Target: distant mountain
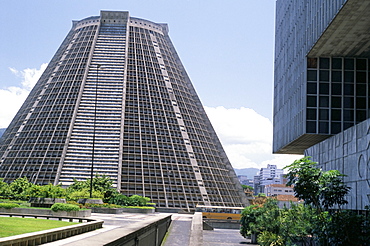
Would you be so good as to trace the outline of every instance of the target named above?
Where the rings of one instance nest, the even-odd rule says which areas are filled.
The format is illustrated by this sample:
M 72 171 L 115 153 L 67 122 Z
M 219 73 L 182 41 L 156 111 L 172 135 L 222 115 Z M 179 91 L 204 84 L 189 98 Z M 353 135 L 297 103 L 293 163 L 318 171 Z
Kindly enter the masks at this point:
M 2 136 L 6 129 L 7 128 L 0 128 L 0 138 Z
M 256 173 L 259 172 L 259 169 L 255 168 L 246 168 L 242 169 L 234 169 L 237 176 L 238 175 L 242 175 L 246 176 L 250 179 L 253 179 L 254 176 L 258 174 Z

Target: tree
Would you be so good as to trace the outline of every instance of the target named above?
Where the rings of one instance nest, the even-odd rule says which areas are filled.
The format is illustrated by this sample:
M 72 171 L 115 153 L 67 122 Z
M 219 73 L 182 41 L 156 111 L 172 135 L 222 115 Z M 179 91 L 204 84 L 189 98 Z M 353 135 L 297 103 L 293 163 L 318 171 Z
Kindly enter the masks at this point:
M 9 187 L 11 194 L 11 196 L 17 199 L 25 200 L 29 199 L 30 196 L 28 192 L 29 189 L 33 184 L 29 182 L 27 178 L 25 177 L 21 178 L 19 178 L 10 183 Z
M 245 237 L 254 234 L 258 235 L 257 240 L 260 245 L 265 246 L 273 245 L 280 246 L 294 245 L 297 243 L 302 243 L 299 245 L 310 245 L 310 238 L 306 235 L 312 235 L 312 220 L 313 216 L 312 209 L 301 204 L 297 205 L 292 204 L 290 209 L 286 208 L 280 209 L 277 205 L 277 201 L 274 199 L 268 198 L 263 205 L 252 205 L 247 207 L 242 211 L 241 222 L 241 228 L 240 233 Z
M 11 194 L 10 188 L 8 183 L 4 182 L 2 177 L 1 179 L 0 177 L 0 196 L 3 197 L 8 198 Z
M 350 187 L 346 186 L 343 181 L 344 175 L 337 170 L 323 171 L 317 167 L 317 163 L 312 161 L 309 156 L 304 158 L 297 160 L 285 168 L 288 172 L 287 176 L 288 180 L 287 185 L 293 185 L 295 194 L 298 198 L 304 200 L 305 206 L 312 206 L 313 210 L 312 217 L 312 229 L 311 233 L 319 244 L 324 246 L 333 245 L 367 245 L 369 237 L 369 231 L 367 227 L 368 220 L 364 216 L 360 216 L 351 211 L 342 210 L 341 206 L 348 203 L 345 199 L 346 194 L 350 191 Z
M 108 176 L 102 175 L 96 175 L 93 179 L 92 185 L 93 187 L 93 197 L 96 198 L 103 198 L 105 202 L 106 201 L 109 201 L 110 197 L 114 192 L 115 191 L 112 186 L 113 186 L 113 182 Z M 74 183 L 70 185 L 67 189 L 68 197 L 72 199 L 75 199 L 85 197 L 83 198 L 89 197 L 90 183 L 90 178 L 85 181 L 79 181 L 75 179 L 74 178 Z M 86 190 L 88 193 L 87 197 L 86 195 Z
M 303 200 L 305 204 L 310 205 L 322 212 L 334 207 L 337 205 L 340 209 L 340 206 L 348 203 L 345 199 L 345 195 L 349 192 L 350 188 L 345 185 L 342 179 L 345 175 L 341 174 L 338 170 L 323 171 L 317 167 L 317 163 L 310 160 L 310 157 L 305 157 L 295 161 L 290 165 L 284 168 L 288 170 L 287 179 L 288 179 L 287 186 L 293 185 L 294 187 L 295 196 Z
M 247 189 L 251 191 L 255 190 L 254 189 L 253 187 L 248 185 L 242 185 L 244 184 L 241 185 L 243 189 Z

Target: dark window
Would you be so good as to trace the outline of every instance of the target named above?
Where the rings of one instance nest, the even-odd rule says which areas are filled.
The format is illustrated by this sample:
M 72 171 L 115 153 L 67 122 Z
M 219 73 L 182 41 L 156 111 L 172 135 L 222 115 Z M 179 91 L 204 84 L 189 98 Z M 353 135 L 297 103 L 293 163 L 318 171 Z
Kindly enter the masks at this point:
M 332 97 L 331 100 L 331 104 L 332 102 L 331 107 L 334 108 L 340 108 L 342 107 L 341 102 L 342 102 L 342 98 L 340 97 Z
M 332 69 L 342 69 L 342 59 L 340 58 L 333 58 L 332 61 Z
M 320 96 L 319 99 L 319 107 L 329 107 L 329 97 L 327 96 Z
M 320 64 L 320 69 L 329 69 L 329 65 L 330 61 L 329 58 L 320 58 L 320 62 L 319 66 Z
M 319 93 L 322 94 L 328 95 L 329 93 L 329 83 L 320 83 L 319 86 Z
M 316 109 L 307 109 L 307 119 L 310 120 L 316 120 Z
M 328 120 L 329 118 L 329 110 L 327 109 L 320 109 L 319 112 L 319 120 Z
M 326 134 L 330 133 L 329 132 L 329 123 L 327 122 L 319 122 L 319 133 Z
M 354 111 L 352 110 L 344 110 L 343 115 L 344 122 L 345 121 L 353 121 L 354 119 Z
M 345 130 L 353 126 L 355 124 L 352 122 L 344 122 L 343 126 L 343 130 Z
M 317 58 L 308 58 L 307 61 L 307 67 L 310 68 L 317 68 Z
M 316 96 L 307 96 L 307 107 L 316 107 L 317 105 L 317 103 Z
M 341 121 L 341 110 L 339 109 L 332 109 L 331 112 L 331 120 L 334 121 Z
M 352 97 L 345 97 L 344 100 L 344 108 L 354 108 L 354 98 Z
M 330 81 L 335 82 L 342 82 L 342 72 L 340 71 L 332 71 L 332 80 Z
M 354 59 L 345 59 L 344 62 L 344 69 L 347 70 L 353 70 L 354 68 Z
M 342 84 L 338 83 L 332 83 L 331 88 L 332 86 L 332 95 L 342 95 Z
M 344 87 L 344 95 L 354 95 L 354 85 L 352 84 L 345 84 Z
M 364 110 L 357 110 L 356 113 L 356 121 L 359 122 L 364 121 L 366 118 L 366 111 Z
M 366 109 L 366 98 L 362 97 L 357 97 L 356 100 L 356 108 L 361 109 Z
M 344 74 L 344 82 L 354 82 L 354 72 L 352 71 L 345 71 Z
M 356 95 L 359 96 L 366 96 L 366 85 L 364 84 L 357 84 L 356 87 Z
M 359 83 L 366 83 L 366 72 L 357 72 L 356 75 L 356 82 Z
M 308 70 L 307 73 L 307 80 L 310 81 L 317 81 L 317 71 L 315 70 Z
M 320 70 L 319 73 L 319 80 L 322 81 L 328 82 L 329 80 L 329 71 L 325 70 Z
M 366 59 L 357 59 L 356 62 L 356 69 L 359 70 L 366 70 Z
M 316 133 L 316 121 L 307 121 L 306 124 L 306 129 L 307 133 Z
M 341 132 L 341 123 L 339 122 L 332 122 L 331 125 L 331 134 L 336 134 L 340 132 Z
M 317 83 L 308 83 L 307 86 L 307 93 L 310 94 L 317 94 Z

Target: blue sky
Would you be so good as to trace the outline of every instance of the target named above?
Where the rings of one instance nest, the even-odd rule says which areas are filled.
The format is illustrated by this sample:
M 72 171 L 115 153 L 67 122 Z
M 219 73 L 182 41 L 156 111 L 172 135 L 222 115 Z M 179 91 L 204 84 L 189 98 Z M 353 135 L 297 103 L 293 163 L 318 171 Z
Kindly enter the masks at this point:
M 160 23 L 168 23 L 170 37 L 215 128 L 234 167 L 261 167 L 271 163 L 283 166 L 291 163 L 291 157 L 271 154 L 272 127 L 274 24 L 275 0 L 236 0 L 226 1 L 204 0 L 104 0 L 32 0 L 20 0 L 18 1 L 2 1 L 0 12 L 0 64 L 0 127 L 6 127 L 20 106 L 29 90 L 40 75 L 42 70 L 52 57 L 70 29 L 73 20 L 79 20 L 86 17 L 99 15 L 100 10 L 114 10 L 129 11 L 130 15 Z

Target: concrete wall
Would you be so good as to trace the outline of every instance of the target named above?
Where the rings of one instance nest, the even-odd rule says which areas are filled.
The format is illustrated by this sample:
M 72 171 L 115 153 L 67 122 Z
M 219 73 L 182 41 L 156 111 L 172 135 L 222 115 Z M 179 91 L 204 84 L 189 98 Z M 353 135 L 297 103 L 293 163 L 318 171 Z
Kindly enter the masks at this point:
M 348 203 L 345 208 L 357 210 L 363 210 L 365 206 L 370 204 L 370 119 L 367 120 L 336 135 L 304 151 L 306 156 L 312 156 L 312 160 L 319 163 L 319 165 L 324 170 L 331 170 L 335 169 L 348 176 L 343 179 L 351 189 L 351 190 L 347 198 Z
M 162 215 L 150 217 L 142 221 L 136 222 L 123 227 L 119 227 L 100 234 L 79 240 L 67 244 L 65 244 L 69 246 L 92 245 L 120 246 L 157 246 L 161 245 L 163 239 L 171 222 L 171 215 Z

